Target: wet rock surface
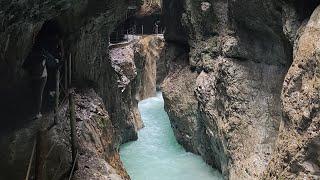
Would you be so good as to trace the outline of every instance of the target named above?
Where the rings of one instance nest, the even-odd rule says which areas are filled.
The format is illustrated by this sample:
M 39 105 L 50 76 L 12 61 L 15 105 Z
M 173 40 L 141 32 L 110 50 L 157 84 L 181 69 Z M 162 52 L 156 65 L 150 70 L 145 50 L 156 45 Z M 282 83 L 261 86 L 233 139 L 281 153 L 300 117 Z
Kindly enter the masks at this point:
M 196 1 L 164 0 L 164 21 L 167 28 L 165 38 L 168 43 L 166 51 L 166 59 L 170 67 L 169 73 L 162 85 L 166 109 L 169 115 L 173 129 L 178 140 L 187 150 L 200 154 L 208 163 L 221 170 L 226 179 L 255 179 L 284 178 L 291 177 L 295 178 L 306 177 L 318 178 L 316 174 L 318 166 L 307 160 L 310 154 L 318 157 L 315 152 L 317 148 L 317 139 L 311 136 L 317 128 L 317 124 L 312 125 L 316 118 L 318 94 L 316 85 L 317 49 L 316 26 L 320 20 L 314 13 L 307 31 L 303 27 L 310 15 L 319 3 L 315 1 L 299 6 L 303 1 L 262 1 L 258 0 L 244 1 L 240 0 L 230 1 L 211 0 L 207 1 Z M 305 160 L 293 160 L 298 150 Z M 305 134 L 291 139 L 298 132 Z M 265 176 L 265 172 L 271 172 L 270 176 Z M 307 128 L 315 128 L 310 133 Z M 306 147 L 300 151 L 298 147 Z M 300 129 L 295 132 L 291 129 Z
M 138 108 L 138 101 L 145 99 L 149 97 L 155 96 L 156 92 L 157 78 L 157 71 L 162 72 L 163 79 L 165 75 L 165 67 L 161 61 L 164 61 L 162 51 L 164 45 L 164 41 L 163 37 L 154 35 L 148 35 L 146 36 L 138 37 L 134 40 L 127 44 L 120 45 L 119 47 L 115 47 L 110 49 L 110 59 L 112 67 L 115 72 L 116 78 L 115 76 L 116 84 L 117 88 L 121 91 L 122 94 L 127 94 L 131 96 L 132 105 L 131 108 L 133 113 L 132 115 L 134 124 L 136 130 L 141 129 L 143 125 Z
M 89 150 L 84 147 L 83 153 L 79 158 L 80 163 L 89 162 L 88 166 L 79 166 L 78 178 L 99 179 L 118 178 L 127 179 L 126 173 L 122 166 L 117 153 L 118 147 L 121 143 L 136 139 L 140 116 L 135 113 L 132 89 L 123 90 L 118 87 L 118 76 L 109 59 L 109 35 L 119 21 L 125 18 L 126 11 L 129 5 L 128 1 L 66 1 L 60 0 L 58 1 L 6 1 L 0 2 L 0 60 L 0 82 L 6 85 L 0 87 L 1 97 L 4 97 L 0 104 L 2 111 L 3 128 L 1 140 L 1 158 L 3 169 L 0 174 L 1 179 L 22 179 L 26 174 L 27 164 L 30 154 L 34 137 L 41 123 L 37 121 L 28 120 L 30 115 L 27 111 L 28 107 L 33 107 L 30 103 L 30 90 L 26 73 L 21 66 L 31 49 L 39 31 L 48 22 L 54 22 L 61 31 L 64 44 L 64 59 L 72 58 L 72 84 L 80 89 L 93 88 L 102 99 L 99 106 L 105 107 L 106 115 L 100 114 L 103 122 L 107 121 L 107 127 L 103 128 L 98 125 L 94 118 L 87 124 L 83 122 L 81 129 L 82 135 L 92 134 L 92 137 L 82 137 L 82 145 L 88 146 Z M 51 160 L 48 168 L 48 175 L 52 175 L 57 168 L 61 168 L 56 172 L 56 177 L 66 177 L 71 165 L 70 147 L 67 125 L 55 130 L 55 134 L 49 134 L 51 145 L 54 140 L 58 141 L 57 150 L 51 151 L 56 155 L 55 159 Z M 67 124 L 67 119 L 62 115 L 61 121 Z M 84 103 L 84 108 L 93 108 Z M 94 99 L 83 99 L 95 103 Z M 77 120 L 85 122 L 82 118 Z M 18 109 L 14 105 L 18 103 Z
M 288 179 L 319 179 L 320 172 L 319 155 L 319 97 L 319 54 L 320 46 L 319 42 L 320 34 L 320 6 L 313 13 L 307 23 L 301 26 L 296 37 L 294 49 L 294 58 L 293 63 L 288 72 L 285 79 L 282 92 L 283 120 L 281 123 L 279 136 L 273 158 L 265 174 L 266 179 L 274 178 L 279 179 L 283 178 Z
M 120 144 L 119 137 L 101 98 L 92 90 L 76 90 L 75 98 L 76 126 L 76 144 L 78 151 L 78 162 L 73 179 L 129 179 L 127 174 L 122 165 L 118 152 L 118 147 Z M 31 155 L 33 143 L 36 136 L 37 132 L 40 127 L 47 127 L 53 123 L 53 116 L 46 116 L 38 122 L 31 123 L 27 127 L 15 132 L 12 136 L 1 138 L 1 159 L 5 161 L 1 164 L 2 172 L 8 172 L 0 174 L 1 179 L 22 179 L 26 176 L 28 161 Z M 69 115 L 68 104 L 67 102 L 61 106 L 59 113 L 59 119 L 58 124 L 54 126 L 46 133 L 43 152 L 47 154 L 44 169 L 47 179 L 68 179 L 72 165 Z M 9 161 L 9 164 L 4 163 Z
M 64 45 L 64 55 L 63 59 L 72 59 L 72 80 L 75 85 L 82 87 L 93 87 L 96 91 L 103 99 L 107 109 L 117 128 L 125 127 L 129 130 L 121 132 L 124 141 L 136 138 L 135 127 L 128 122 L 121 120 L 125 119 L 134 120 L 130 112 L 131 104 L 122 102 L 131 99 L 130 94 L 119 91 L 116 85 L 116 75 L 110 63 L 108 50 L 109 44 L 109 35 L 113 30 L 118 22 L 125 18 L 125 13 L 129 4 L 127 1 L 118 1 L 110 0 L 101 2 L 95 1 L 68 1 L 60 0 L 58 1 L 5 1 L 1 2 L 0 15 L 1 26 L 0 37 L 0 49 L 1 55 L 0 70 L 1 76 L 0 81 L 6 85 L 1 87 L 0 91 L 4 98 L 0 105 L 6 112 L 4 123 L 8 129 L 14 127 L 22 127 L 26 122 L 20 119 L 26 119 L 28 113 L 23 111 L 30 101 L 27 97 L 32 93 L 20 93 L 23 92 L 29 92 L 27 73 L 21 67 L 32 47 L 37 37 L 38 33 L 47 22 L 54 22 L 61 32 Z M 18 110 L 22 112 L 16 112 L 13 107 L 7 108 L 7 104 L 23 104 Z M 10 122 L 11 114 L 24 114 L 16 117 Z M 119 110 L 113 109 L 119 105 Z M 17 96 L 20 98 L 12 98 Z
M 104 106 L 102 100 L 92 89 L 87 92 L 81 93 L 75 97 L 76 107 L 77 130 L 79 153 L 79 159 L 78 168 L 75 173 L 75 179 L 130 179 L 122 165 L 118 152 L 118 144 L 116 136 L 116 131 Z
M 109 89 L 110 93 L 113 93 L 113 102 L 107 102 L 113 111 L 109 111 L 104 102 L 94 90 L 76 89 L 75 101 L 76 106 L 77 136 L 77 145 L 79 151 L 77 168 L 74 175 L 74 179 L 130 179 L 122 165 L 118 152 L 120 144 L 137 138 L 137 132 L 143 125 L 138 108 L 138 100 L 152 96 L 156 91 L 156 81 L 157 61 L 160 61 L 160 56 L 162 48 L 164 44 L 163 38 L 156 36 L 149 36 L 120 47 L 114 48 L 110 50 L 110 75 L 113 89 Z M 7 173 L 0 173 L 0 178 L 9 179 L 23 178 L 26 172 L 28 160 L 31 154 L 33 142 L 40 127 L 49 126 L 53 121 L 53 114 L 45 115 L 45 119 L 28 123 L 21 129 L 12 132 L 2 137 L 0 142 L 2 151 L 0 158 L 5 162 L 0 166 L 9 171 Z M 68 177 L 72 165 L 71 158 L 70 130 L 69 119 L 68 102 L 63 101 L 59 115 L 59 122 L 48 133 L 44 139 L 47 141 L 45 151 L 50 152 L 46 164 L 45 171 L 49 179 L 52 177 L 59 179 Z M 21 173 L 14 173 L 10 170 L 20 170 Z M 149 91 L 143 91 L 140 89 L 146 89 Z M 112 118 L 112 115 L 118 119 Z
M 134 54 L 133 47 L 136 42 L 137 41 L 135 41 L 126 45 L 120 46 L 122 47 L 112 48 L 110 51 L 110 57 L 112 66 L 115 71 L 118 75 L 117 79 L 118 87 L 119 89 L 120 87 L 123 92 L 125 90 L 128 85 L 132 82 L 137 75 L 136 68 L 136 66 L 134 62 Z
M 206 143 L 206 140 L 201 140 L 200 134 L 201 130 L 200 131 L 201 126 L 198 120 L 197 105 L 197 100 L 194 94 L 194 90 L 196 86 L 194 79 L 196 79 L 198 75 L 197 73 L 190 73 L 189 66 L 182 62 L 186 56 L 180 57 L 174 63 L 174 67 L 175 71 L 171 71 L 167 78 L 164 81 L 162 85 L 163 97 L 166 103 L 165 108 L 169 115 L 172 127 L 178 142 L 188 149 L 188 150 L 196 153 L 199 152 L 197 147 L 202 143 Z
M 166 75 L 166 67 L 164 63 L 165 61 L 163 56 L 164 40 L 161 35 L 148 35 L 150 36 L 145 36 L 137 42 L 134 46 L 134 60 L 141 74 L 138 78 L 139 83 L 138 84 L 138 92 L 137 96 L 138 100 L 142 100 L 156 95 L 156 88 L 159 83 L 163 80 Z
M 165 104 L 175 134 L 179 142 L 189 151 L 199 154 L 211 165 L 219 169 L 226 179 L 319 179 L 319 76 L 319 7 L 320 1 L 288 0 L 236 0 L 232 1 L 214 0 L 163 0 L 163 21 L 166 27 L 165 36 L 166 44 L 160 39 L 153 37 L 144 37 L 137 42 L 109 50 L 109 36 L 119 21 L 124 18 L 129 5 L 128 1 L 72 1 L 59 0 L 55 1 L 0 1 L 0 83 L 0 87 L 3 128 L 0 144 L 0 153 L 1 167 L 0 179 L 20 179 L 24 177 L 34 138 L 43 121 L 27 121 L 30 98 L 30 90 L 27 77 L 21 66 L 31 49 L 37 34 L 48 21 L 54 21 L 62 31 L 65 50 L 64 59 L 72 58 L 72 83 L 80 89 L 94 88 L 89 91 L 78 90 L 76 95 L 77 119 L 77 132 L 79 148 L 79 166 L 75 173 L 75 179 L 129 179 L 119 160 L 118 149 L 120 144 L 137 139 L 137 130 L 143 127 L 137 107 L 137 101 L 154 95 L 156 85 L 163 81 L 162 88 L 164 94 Z M 63 104 L 58 125 L 54 126 L 47 135 L 48 141 L 48 149 L 52 149 L 45 169 L 48 176 L 62 179 L 67 177 L 71 165 L 69 133 L 66 104 Z M 45 125 L 53 120 L 51 116 L 45 116 Z M 159 58 L 160 63 L 154 61 Z
M 280 88 L 283 80 L 283 76 L 277 76 L 284 73 L 286 69 L 278 67 L 260 64 L 256 64 L 252 62 L 236 62 L 229 59 L 225 59 L 221 58 L 215 62 L 214 71 L 209 73 L 201 72 L 200 74 L 191 71 L 189 65 L 174 65 L 174 71 L 170 71 L 170 73 L 162 85 L 166 107 L 168 113 L 176 136 L 179 142 L 192 152 L 198 153 L 204 157 L 206 161 L 216 167 L 220 167 L 222 172 L 235 179 L 240 177 L 244 179 L 253 176 L 253 178 L 259 177 L 258 172 L 262 173 L 269 160 L 273 150 L 275 141 L 277 137 L 277 129 L 281 120 Z M 231 160 L 235 164 L 228 166 Z M 270 84 L 271 80 L 275 84 Z M 249 174 L 240 174 L 244 172 Z

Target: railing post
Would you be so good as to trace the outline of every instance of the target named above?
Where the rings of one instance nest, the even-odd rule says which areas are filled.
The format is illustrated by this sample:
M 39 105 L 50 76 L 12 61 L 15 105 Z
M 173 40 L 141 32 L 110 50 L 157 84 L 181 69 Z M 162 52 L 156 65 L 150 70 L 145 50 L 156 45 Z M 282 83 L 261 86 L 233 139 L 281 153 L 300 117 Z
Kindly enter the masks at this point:
M 68 86 L 68 62 L 66 59 L 64 62 L 64 83 L 65 91 L 67 94 Z
M 156 35 L 158 35 L 158 31 L 159 33 L 158 28 L 159 28 L 157 24 L 156 26 Z
M 71 80 L 72 76 L 72 56 L 70 52 L 68 63 L 68 72 L 69 70 L 68 79 L 68 83 L 69 89 L 71 87 L 72 79 Z
M 129 30 L 127 28 L 127 40 L 129 43 Z
M 25 180 L 29 180 L 31 169 L 32 164 L 34 157 L 35 154 L 37 141 L 36 138 L 35 138 L 32 151 L 31 154 L 31 156 L 29 162 L 27 172 L 27 176 L 26 174 Z
M 141 28 L 142 32 L 142 36 L 144 33 L 144 29 L 143 24 Z
M 46 173 L 45 164 L 47 148 L 47 143 L 46 139 L 47 137 L 47 131 L 43 129 L 40 129 L 37 135 L 36 151 L 35 166 L 35 174 L 36 180 L 45 180 L 46 178 Z
M 118 31 L 116 31 L 116 43 L 118 43 Z
M 56 82 L 55 87 L 56 85 L 55 90 L 56 88 L 55 95 L 55 99 L 54 114 L 54 123 L 56 124 L 58 121 L 58 115 L 59 103 L 60 89 L 59 85 L 60 87 L 60 71 L 58 68 L 56 71 Z
M 71 180 L 75 169 L 76 168 L 76 164 L 78 155 L 78 151 L 76 154 L 75 160 L 74 158 L 72 168 L 70 173 L 69 178 L 68 180 Z
M 74 161 L 76 157 L 76 129 L 75 112 L 75 107 L 74 92 L 71 90 L 69 93 L 69 105 L 70 121 L 71 137 L 71 144 L 72 156 L 72 160 Z

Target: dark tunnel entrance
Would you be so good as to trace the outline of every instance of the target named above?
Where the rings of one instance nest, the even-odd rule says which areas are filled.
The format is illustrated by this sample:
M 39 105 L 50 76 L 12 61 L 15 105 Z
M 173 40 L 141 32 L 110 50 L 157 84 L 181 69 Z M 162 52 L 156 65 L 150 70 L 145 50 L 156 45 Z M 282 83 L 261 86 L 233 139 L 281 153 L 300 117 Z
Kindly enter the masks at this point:
M 119 43 L 125 41 L 129 41 L 134 38 L 134 36 L 150 35 L 155 34 L 162 34 L 163 32 L 163 27 L 160 21 L 161 13 L 160 8 L 158 9 L 156 8 L 155 12 L 149 14 L 147 13 L 145 14 L 134 11 L 136 10 L 128 9 L 126 19 L 125 21 L 118 25 L 116 29 L 110 34 L 110 38 L 109 40 L 111 44 Z
M 20 128 L 33 121 L 39 112 L 45 113 L 53 111 L 53 100 L 55 95 L 56 85 L 56 73 L 58 68 L 62 72 L 64 72 L 62 33 L 60 27 L 56 21 L 46 21 L 43 25 L 40 31 L 33 37 L 33 45 L 23 63 L 20 71 L 23 71 L 24 76 L 14 86 L 6 90 L 1 90 L 1 94 L 3 94 L 3 98 L 0 103 L 0 107 L 2 111 L 2 117 L 3 123 L 1 127 L 1 133 L 7 133 Z M 61 80 L 64 80 L 64 73 L 59 73 Z
M 63 60 L 64 54 L 63 39 L 63 33 L 61 28 L 57 21 L 51 20 L 44 23 L 41 29 L 35 38 L 33 47 L 32 51 L 36 51 L 36 53 L 40 53 L 45 60 L 45 66 L 47 73 L 47 79 L 44 90 L 43 95 L 43 103 L 42 110 L 46 112 L 53 110 L 56 87 L 57 81 L 61 81 L 61 79 L 65 79 L 64 74 L 64 68 L 65 68 Z M 59 73 L 59 79 L 57 79 L 57 73 Z

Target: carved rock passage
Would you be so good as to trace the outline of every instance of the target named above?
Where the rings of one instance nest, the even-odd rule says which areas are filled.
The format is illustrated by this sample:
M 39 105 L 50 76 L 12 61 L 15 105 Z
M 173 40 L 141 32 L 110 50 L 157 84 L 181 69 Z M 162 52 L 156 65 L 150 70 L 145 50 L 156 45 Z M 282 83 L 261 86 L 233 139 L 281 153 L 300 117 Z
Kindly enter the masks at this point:
M 283 160 L 287 156 L 285 147 L 289 147 L 292 128 L 302 133 L 312 126 L 312 120 L 316 120 L 318 96 L 316 83 L 317 79 L 317 43 L 308 44 L 300 41 L 317 42 L 315 27 L 320 20 L 316 16 L 316 10 L 311 18 L 312 30 L 298 30 L 302 23 L 314 9 L 317 2 L 308 3 L 303 6 L 296 6 L 301 2 L 295 1 L 249 0 L 221 1 L 223 0 L 195 1 L 169 0 L 164 2 L 164 22 L 168 24 L 165 37 L 169 44 L 166 50 L 166 56 L 171 66 L 170 71 L 162 86 L 164 94 L 165 106 L 170 118 L 173 129 L 178 140 L 187 150 L 200 154 L 207 162 L 220 169 L 227 179 L 263 179 L 266 171 L 271 172 L 270 176 L 274 177 L 282 171 L 287 172 L 288 163 L 294 161 L 290 154 L 289 160 Z M 308 175 L 316 174 L 318 168 L 308 161 L 304 165 Z M 318 147 L 317 139 L 304 146 L 311 148 L 309 154 L 316 155 L 315 151 Z M 295 173 L 301 172 L 303 164 L 299 163 L 293 167 Z M 294 60 L 292 67 L 287 71 L 292 60 L 292 53 Z M 295 40 L 298 31 L 301 37 Z M 310 34 L 309 40 L 305 39 L 306 34 Z M 276 156 L 279 151 L 283 155 Z M 309 89 L 301 92 L 303 88 Z M 288 140 L 287 144 L 281 143 Z

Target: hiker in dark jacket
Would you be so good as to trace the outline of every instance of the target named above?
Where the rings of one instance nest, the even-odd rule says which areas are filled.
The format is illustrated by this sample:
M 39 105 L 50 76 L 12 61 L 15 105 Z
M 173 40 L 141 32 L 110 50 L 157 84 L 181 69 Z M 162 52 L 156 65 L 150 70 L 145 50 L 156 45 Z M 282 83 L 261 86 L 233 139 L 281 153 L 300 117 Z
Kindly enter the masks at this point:
M 54 99 L 55 93 L 55 75 L 60 65 L 59 58 L 59 44 L 58 46 L 59 40 L 59 36 L 51 35 L 36 42 L 31 52 L 23 64 L 23 68 L 27 70 L 30 76 L 32 92 L 34 102 L 33 103 L 35 106 L 33 113 L 33 119 L 38 119 L 42 117 L 41 112 L 43 96 L 44 96 L 44 90 L 47 84 L 47 89 L 49 92 L 49 100 Z
M 62 63 L 61 61 L 62 57 L 62 50 L 60 36 L 58 35 L 51 35 L 51 36 L 47 38 L 45 42 L 42 43 L 43 50 L 47 60 L 46 66 L 47 68 L 48 76 L 46 88 L 46 93 L 48 96 L 48 107 L 51 108 L 53 107 L 54 103 L 56 87 L 56 74 L 58 70 Z
M 23 65 L 23 67 L 28 73 L 30 77 L 30 82 L 32 90 L 32 96 L 34 108 L 33 107 L 32 118 L 34 119 L 38 119 L 42 117 L 41 112 L 42 103 L 44 87 L 45 87 L 47 79 L 47 76 L 46 61 L 43 55 L 41 47 L 36 45 L 37 46 L 34 46 L 31 52 L 25 61 Z

